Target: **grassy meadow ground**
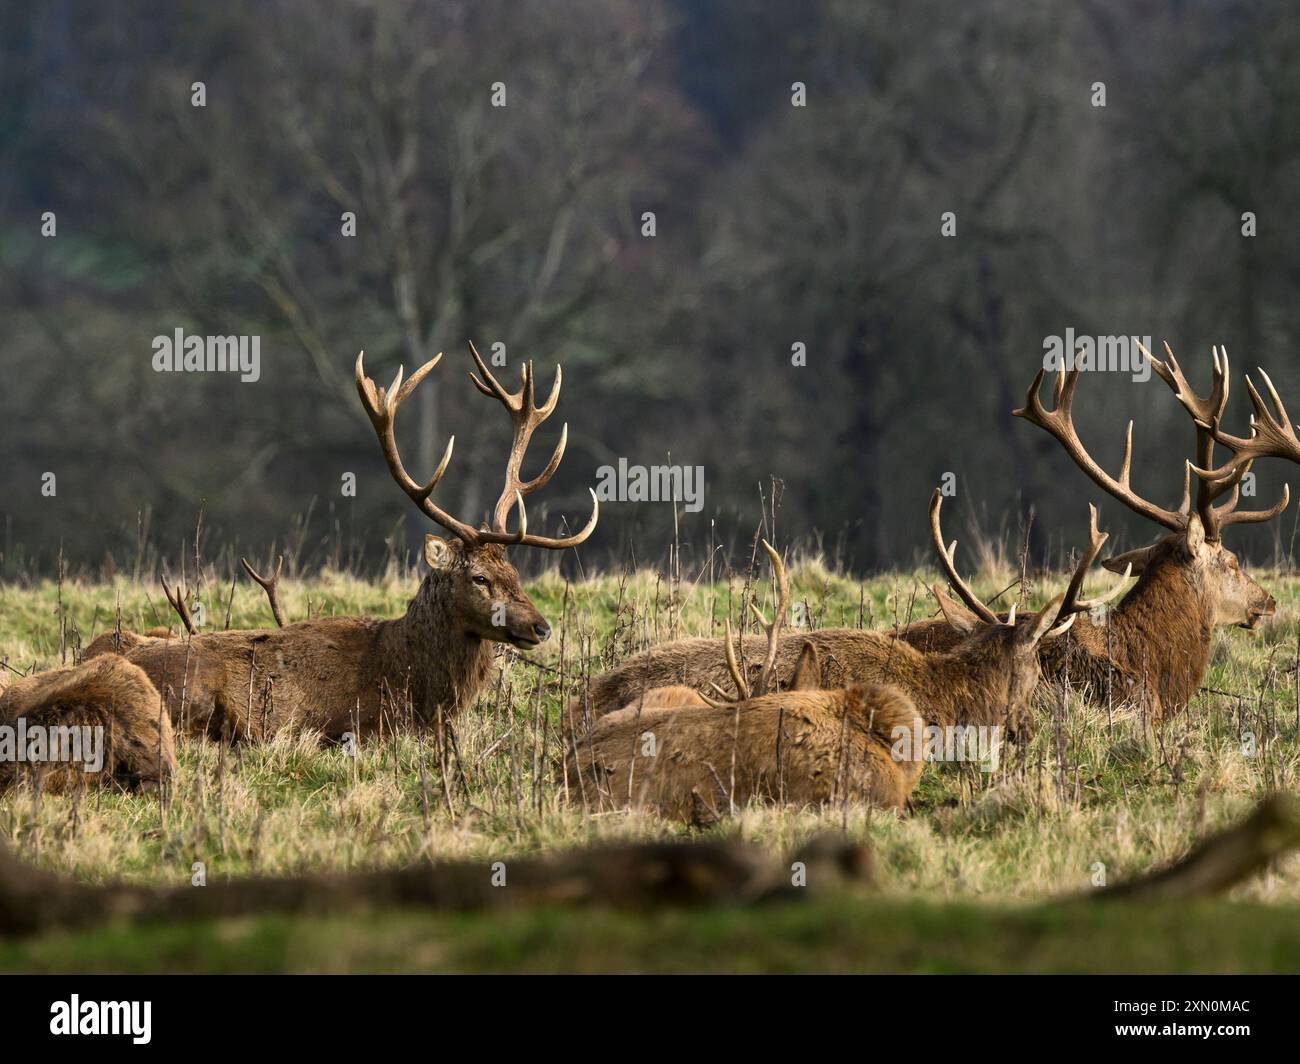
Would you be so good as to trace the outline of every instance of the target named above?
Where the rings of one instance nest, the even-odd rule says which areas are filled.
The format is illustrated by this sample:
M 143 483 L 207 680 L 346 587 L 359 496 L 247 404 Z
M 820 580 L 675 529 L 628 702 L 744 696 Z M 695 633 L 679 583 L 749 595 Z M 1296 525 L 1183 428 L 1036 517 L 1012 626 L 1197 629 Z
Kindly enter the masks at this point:
M 1217 632 L 1212 668 L 1190 712 L 1161 728 L 1076 703 L 1044 698 L 1036 738 L 990 773 L 969 765 L 930 764 L 905 818 L 854 807 L 811 812 L 755 807 L 701 834 L 746 838 L 784 855 L 818 830 L 842 830 L 871 842 L 880 886 L 870 899 L 837 897 L 777 909 L 655 913 L 527 912 L 449 917 L 407 913 L 340 919 L 267 919 L 181 927 L 121 928 L 0 944 L 0 970 L 784 970 L 1300 971 L 1300 859 L 1292 858 L 1220 901 L 1146 911 L 1118 905 L 1039 905 L 1058 895 L 1087 891 L 1099 874 L 1112 883 L 1175 859 L 1198 837 L 1247 813 L 1265 791 L 1298 788 L 1296 643 L 1300 634 L 1300 579 L 1289 573 L 1255 572 L 1279 601 L 1278 616 L 1256 633 Z M 646 572 L 567 584 L 554 574 L 531 582 L 530 593 L 557 630 L 552 640 L 523 659 L 503 655 L 500 677 L 455 725 L 459 762 L 445 785 L 425 741 L 410 733 L 365 743 L 356 761 L 306 735 L 225 749 L 203 739 L 181 742 L 179 776 L 168 799 L 92 790 L 78 800 L 21 790 L 0 797 L 0 830 L 15 849 L 40 864 L 96 883 L 112 878 L 181 885 L 201 860 L 210 881 L 235 874 L 357 869 L 408 862 L 422 855 L 488 861 L 609 839 L 680 837 L 694 830 L 637 812 L 589 816 L 568 807 L 549 766 L 557 751 L 559 707 L 581 678 L 667 637 L 715 632 L 740 600 L 742 581 L 681 585 Z M 121 618 L 123 627 L 141 629 L 172 620 L 158 589 L 119 578 L 115 583 L 0 585 L 0 658 L 21 669 L 51 666 Z M 806 602 L 815 625 L 884 626 L 931 613 L 924 570 L 854 581 L 807 560 L 791 567 L 795 597 Z M 395 571 L 373 583 L 334 573 L 282 585 L 282 598 L 291 617 L 354 613 L 397 616 L 416 586 L 417 573 Z M 272 623 L 261 590 L 242 577 L 231 594 L 229 577 L 200 590 L 209 627 L 257 627 Z M 980 573 L 975 587 L 990 596 L 1015 578 L 1005 567 Z M 1032 603 L 1065 581 L 1048 573 L 1033 580 Z

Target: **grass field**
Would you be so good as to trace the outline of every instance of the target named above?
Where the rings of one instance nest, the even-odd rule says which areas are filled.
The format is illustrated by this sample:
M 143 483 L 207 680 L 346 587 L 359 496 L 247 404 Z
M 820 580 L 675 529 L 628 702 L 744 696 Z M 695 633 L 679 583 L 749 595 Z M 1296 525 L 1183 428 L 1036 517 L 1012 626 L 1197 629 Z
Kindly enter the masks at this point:
M 541 912 L 447 917 L 380 913 L 356 919 L 274 919 L 181 927 L 115 928 L 0 945 L 0 968 L 15 970 L 960 970 L 1300 970 L 1300 860 L 1291 859 L 1219 902 L 1149 911 L 1114 905 L 1043 905 L 1046 900 L 1133 875 L 1177 858 L 1200 835 L 1244 815 L 1267 790 L 1296 789 L 1298 758 L 1295 660 L 1300 623 L 1300 580 L 1288 573 L 1254 573 L 1278 598 L 1279 614 L 1259 632 L 1220 631 L 1202 694 L 1184 717 L 1156 730 L 1138 718 L 1044 698 L 1036 737 L 990 773 L 957 764 L 927 766 L 909 815 L 901 818 L 852 806 L 812 812 L 753 807 L 704 834 L 738 836 L 785 854 L 817 830 L 843 830 L 873 846 L 880 886 L 872 898 L 831 897 L 780 908 L 654 914 Z M 79 800 L 21 790 L 0 798 L 0 831 L 30 860 L 94 883 L 113 878 L 184 885 L 201 861 L 210 881 L 241 873 L 357 869 L 412 861 L 422 854 L 489 861 L 605 839 L 681 836 L 692 830 L 636 811 L 590 817 L 570 808 L 548 765 L 557 751 L 559 707 L 581 677 L 661 639 L 718 630 L 742 583 L 675 583 L 654 573 L 565 582 L 552 574 L 532 582 L 530 592 L 557 632 L 525 661 L 503 656 L 500 678 L 456 725 L 460 763 L 445 784 L 419 736 L 403 735 L 363 745 L 356 760 L 308 735 L 224 750 L 206 740 L 185 740 L 170 801 L 94 790 Z M 53 666 L 121 616 L 124 628 L 146 628 L 171 619 L 155 588 L 122 581 L 0 586 L 0 654 L 16 668 Z M 817 625 L 882 626 L 931 612 L 919 571 L 854 582 L 807 560 L 791 568 L 795 591 Z M 349 613 L 397 616 L 415 588 L 417 574 L 394 571 L 371 583 L 336 573 L 284 584 L 281 595 L 291 617 Z M 271 621 L 260 590 L 241 579 L 229 601 L 231 627 L 264 626 Z M 225 627 L 230 584 L 200 587 L 208 628 Z M 990 595 L 1014 575 L 992 566 L 974 584 Z M 1030 603 L 1064 581 L 1046 574 L 1035 579 Z

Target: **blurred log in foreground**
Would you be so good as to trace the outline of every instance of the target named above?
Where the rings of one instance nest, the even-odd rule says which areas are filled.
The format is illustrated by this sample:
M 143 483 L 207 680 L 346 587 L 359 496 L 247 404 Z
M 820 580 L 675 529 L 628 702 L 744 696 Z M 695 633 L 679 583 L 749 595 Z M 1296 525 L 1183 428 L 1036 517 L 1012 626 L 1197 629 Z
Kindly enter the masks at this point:
M 363 873 L 272 878 L 242 878 L 201 887 L 159 887 L 118 884 L 91 886 L 37 868 L 18 858 L 0 841 L 0 936 L 14 936 L 112 921 L 177 921 L 268 914 L 322 913 L 391 908 L 459 911 L 518 908 L 541 905 L 609 905 L 634 909 L 671 905 L 733 905 L 797 899 L 809 893 L 870 883 L 869 855 L 864 848 L 833 836 L 817 837 L 787 862 L 775 861 L 758 846 L 737 842 L 676 842 L 622 843 L 552 856 L 422 865 Z
M 15 936 L 114 921 L 180 921 L 252 915 L 330 913 L 397 908 L 449 911 L 497 910 L 546 905 L 605 905 L 644 910 L 661 906 L 748 905 L 870 885 L 872 878 L 870 855 L 864 847 L 829 834 L 817 837 L 786 861 L 774 860 L 758 846 L 732 841 L 623 843 L 543 857 L 423 865 L 364 873 L 270 878 L 240 878 L 203 887 L 92 886 L 39 869 L 17 857 L 0 841 L 0 936 Z M 1218 894 L 1255 875 L 1300 844 L 1300 810 L 1294 797 L 1275 795 L 1265 799 L 1248 819 L 1205 840 L 1184 858 L 1159 872 L 1071 899 L 1179 900 Z
M 1274 794 L 1264 799 L 1249 818 L 1206 839 L 1185 857 L 1161 871 L 1089 893 L 1080 899 L 1113 899 L 1163 901 L 1206 897 L 1221 893 L 1263 871 L 1279 858 L 1300 845 L 1300 807 L 1292 795 Z

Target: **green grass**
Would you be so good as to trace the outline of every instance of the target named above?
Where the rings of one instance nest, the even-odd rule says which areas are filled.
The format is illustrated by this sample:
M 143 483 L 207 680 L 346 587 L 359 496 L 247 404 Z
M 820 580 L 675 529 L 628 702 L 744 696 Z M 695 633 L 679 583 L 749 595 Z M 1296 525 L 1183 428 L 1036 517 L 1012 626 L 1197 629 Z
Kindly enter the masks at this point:
M 1300 971 L 1300 907 L 1219 903 L 1149 907 L 1113 903 L 1017 909 L 988 905 L 844 897 L 754 909 L 668 910 L 639 914 L 607 910 L 534 910 L 465 915 L 371 914 L 358 917 L 240 919 L 175 926 L 119 927 L 0 945 L 0 971 L 148 973 L 406 972 L 883 973 L 1282 973 Z
M 1174 860 L 1200 835 L 1242 816 L 1269 789 L 1296 789 L 1298 758 L 1294 663 L 1300 607 L 1300 578 L 1255 573 L 1279 601 L 1279 615 L 1259 632 L 1219 631 L 1206 688 L 1187 714 L 1158 730 L 1071 701 L 1063 713 L 1045 703 L 1036 739 L 990 774 L 955 765 L 928 765 L 909 815 L 901 818 L 855 807 L 817 812 L 754 807 L 703 834 L 741 837 L 784 854 L 815 832 L 842 828 L 873 845 L 880 884 L 872 899 L 835 899 L 755 912 L 673 912 L 654 915 L 545 913 L 455 917 L 386 914 L 357 920 L 279 919 L 177 928 L 111 929 L 0 946 L 0 967 L 11 969 L 216 970 L 694 970 L 1267 970 L 1300 968 L 1294 918 L 1300 906 L 1300 861 L 1291 858 L 1218 904 L 1151 912 L 1042 905 L 1053 896 L 1087 890 L 1100 875 L 1113 882 Z M 172 801 L 100 791 L 78 800 L 19 791 L 0 797 L 0 830 L 26 857 L 93 883 L 112 878 L 184 885 L 200 860 L 210 881 L 237 874 L 356 869 L 410 861 L 420 855 L 489 860 L 611 839 L 681 837 L 691 830 L 638 811 L 589 817 L 571 808 L 544 767 L 555 748 L 559 708 L 585 668 L 595 672 L 661 639 L 718 630 L 730 604 L 734 614 L 742 582 L 678 584 L 651 572 L 568 585 L 553 574 L 534 581 L 529 591 L 556 628 L 556 637 L 528 657 L 551 671 L 503 657 L 501 678 L 456 725 L 469 794 L 456 788 L 448 810 L 440 775 L 417 736 L 367 743 L 356 763 L 308 735 L 222 751 L 205 740 L 185 740 Z M 13 665 L 48 667 L 112 624 L 119 608 L 125 628 L 144 628 L 169 619 L 155 589 L 120 580 L 113 583 L 0 587 L 0 651 Z M 886 625 L 929 613 L 922 572 L 893 574 L 858 584 L 809 561 L 791 568 L 796 592 L 818 625 Z M 372 583 L 338 573 L 286 584 L 281 593 L 291 617 L 352 613 L 398 615 L 415 587 L 416 575 L 396 571 Z M 231 605 L 232 627 L 270 623 L 260 590 L 242 580 Z M 209 628 L 224 626 L 229 584 L 201 586 Z M 989 594 L 1011 582 L 1008 571 L 982 573 L 976 587 Z M 1047 573 L 1037 580 L 1033 602 L 1064 581 Z M 547 728 L 537 728 L 533 701 L 539 685 Z

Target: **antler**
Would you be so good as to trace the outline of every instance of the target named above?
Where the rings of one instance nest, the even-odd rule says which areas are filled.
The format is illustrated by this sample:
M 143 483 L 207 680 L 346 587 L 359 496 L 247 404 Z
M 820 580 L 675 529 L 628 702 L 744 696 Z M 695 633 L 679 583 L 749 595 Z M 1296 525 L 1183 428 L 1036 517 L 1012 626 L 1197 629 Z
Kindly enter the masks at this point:
M 945 548 L 940 524 L 942 500 L 942 491 L 936 488 L 930 504 L 930 523 L 933 544 L 939 556 L 941 567 L 949 583 L 969 608 L 986 624 L 1016 626 L 1016 605 L 1012 604 L 1005 622 L 984 603 L 957 573 L 954 560 L 957 541 Z M 1073 625 L 1075 617 L 1071 615 L 1067 620 L 1056 625 L 1043 635 L 1044 639 L 1053 638 L 1067 631 Z M 1088 563 L 1100 548 L 1100 542 L 1093 549 Z M 1058 617 L 1064 615 L 1064 605 L 1057 613 Z M 1082 585 L 1082 576 L 1077 579 Z
M 949 583 L 969 608 L 983 621 L 990 624 L 998 624 L 1002 623 L 999 617 L 977 596 L 956 571 L 954 562 L 956 542 L 945 548 L 940 520 L 943 497 L 940 489 L 936 488 L 931 501 L 929 511 L 932 542 L 939 556 L 941 567 Z
M 1060 442 L 1075 463 L 1099 486 L 1134 511 L 1172 530 L 1181 530 L 1185 525 L 1185 514 L 1165 509 L 1140 497 L 1130 486 L 1133 423 L 1130 419 L 1127 431 L 1124 456 L 1118 480 L 1112 477 L 1090 456 L 1079 438 L 1072 419 L 1072 406 L 1080 371 L 1077 367 L 1068 372 L 1058 370 L 1054 393 L 1055 409 L 1050 411 L 1043 406 L 1039 393 L 1046 370 L 1040 369 L 1029 389 L 1025 406 L 1012 412 L 1013 416 L 1022 417 L 1046 431 Z
M 492 374 L 471 341 L 470 349 L 482 379 L 471 372 L 471 379 L 481 393 L 499 400 L 509 413 L 513 427 L 513 437 L 507 464 L 504 488 L 494 508 L 491 529 L 478 532 L 480 541 L 508 544 L 520 543 L 552 549 L 564 549 L 584 542 L 597 525 L 599 502 L 592 489 L 593 511 L 585 527 L 575 534 L 564 538 L 551 538 L 527 534 L 527 517 L 523 498 L 548 483 L 562 460 L 567 443 L 567 423 L 563 426 L 558 443 L 548 463 L 536 477 L 526 481 L 521 479 L 522 461 L 536 427 L 548 418 L 555 409 L 561 388 L 562 372 L 558 365 L 550 395 L 540 407 L 535 402 L 533 366 L 531 360 L 523 365 L 521 389 L 518 393 L 508 393 Z M 507 521 L 512 507 L 518 511 L 519 526 L 515 534 L 508 531 Z
M 1218 431 L 1214 432 L 1215 439 L 1234 451 L 1233 457 L 1221 468 L 1210 470 L 1207 462 L 1207 475 L 1216 480 L 1224 478 L 1238 465 L 1248 463 L 1258 457 L 1284 457 L 1300 463 L 1300 444 L 1285 407 L 1268 375 L 1262 368 L 1258 368 L 1276 412 L 1270 411 L 1248 375 L 1246 379 L 1248 392 L 1255 410 L 1251 420 L 1252 434 L 1245 439 Z M 1217 423 L 1212 428 L 1218 430 Z
M 198 630 L 193 620 L 188 605 L 185 600 L 185 590 L 183 586 L 183 581 L 178 582 L 174 592 L 169 586 L 165 576 L 160 574 L 160 582 L 167 600 L 180 619 L 188 633 L 192 635 L 198 634 Z
M 1233 451 L 1228 461 L 1218 468 L 1210 468 L 1212 460 L 1203 462 L 1195 471 L 1199 476 L 1234 490 L 1228 506 L 1235 506 L 1239 491 L 1239 482 L 1254 460 L 1261 457 L 1281 457 L 1300 463 L 1300 443 L 1283 403 L 1266 371 L 1258 368 L 1276 412 L 1270 411 L 1248 374 L 1245 383 L 1255 412 L 1251 419 L 1251 435 L 1247 438 L 1237 437 L 1222 431 L 1216 422 L 1208 426 L 1214 440 Z M 1254 523 L 1266 521 L 1280 514 L 1289 503 L 1289 485 L 1285 485 L 1280 501 L 1267 511 L 1236 511 L 1228 508 L 1221 516 L 1219 524 Z
M 772 620 L 768 621 L 751 598 L 748 607 L 767 634 L 767 653 L 760 673 L 752 687 L 747 681 L 735 654 L 730 618 L 726 618 L 724 650 L 727 665 L 736 689 L 736 697 L 728 701 L 744 701 L 767 693 L 771 685 L 781 630 L 788 612 L 790 597 L 790 588 L 786 569 L 779 554 L 765 539 L 761 543 L 769 559 L 778 587 L 778 600 Z M 721 703 L 702 695 L 712 705 L 717 706 Z M 714 684 L 719 694 L 724 694 Z
M 1239 484 L 1256 456 L 1279 455 L 1300 460 L 1300 448 L 1270 381 L 1269 388 L 1282 414 L 1280 423 L 1272 420 L 1249 379 L 1247 385 L 1256 407 L 1268 421 L 1269 438 L 1256 442 L 1257 429 L 1248 441 L 1222 433 L 1220 425 L 1229 392 L 1229 364 L 1226 348 L 1212 347 L 1214 381 L 1209 397 L 1198 397 L 1187 382 L 1168 343 L 1164 343 L 1167 361 L 1158 360 L 1138 341 L 1139 347 L 1150 361 L 1154 370 L 1173 389 L 1178 400 L 1196 424 L 1197 440 L 1196 460 L 1189 467 L 1197 476 L 1196 509 L 1209 541 L 1219 541 L 1223 527 L 1234 524 L 1267 521 L 1281 512 L 1289 502 L 1289 486 L 1285 487 L 1282 500 L 1268 511 L 1236 511 L 1239 495 Z M 1215 442 L 1228 446 L 1234 455 L 1218 470 L 1213 470 Z M 1185 488 L 1183 511 L 1190 513 L 1190 491 Z M 1227 503 L 1216 507 L 1214 502 L 1230 491 L 1231 495 Z
M 1157 375 L 1170 386 L 1179 402 L 1196 423 L 1198 442 L 1201 450 L 1212 443 L 1212 430 L 1218 427 L 1229 395 L 1229 366 L 1226 349 L 1221 354 L 1218 346 L 1212 347 L 1213 381 L 1210 394 L 1203 398 L 1197 396 L 1184 375 L 1167 341 L 1162 342 L 1167 356 L 1166 362 L 1156 358 L 1140 341 L 1136 341 L 1138 347 L 1149 361 Z
M 387 390 L 376 386 L 374 380 L 364 375 L 363 350 L 358 356 L 355 367 L 356 385 L 364 407 L 379 439 L 390 473 L 405 493 L 414 501 L 424 514 L 471 546 L 478 542 L 478 533 L 469 525 L 456 519 L 432 502 L 431 495 L 447 469 L 454 448 L 455 436 L 450 437 L 442 457 L 430 480 L 422 486 L 414 481 L 404 468 L 395 437 L 394 424 L 397 409 L 443 357 L 441 352 L 420 368 L 403 384 L 403 368 L 399 368 L 392 385 Z
M 288 624 L 278 598 L 278 583 L 282 572 L 283 562 L 283 555 L 278 555 L 274 575 L 269 579 L 262 576 L 253 568 L 246 558 L 241 558 L 241 562 L 248 575 L 258 584 L 262 587 L 266 594 L 277 626 L 283 628 Z
M 777 583 L 778 600 L 771 622 L 765 618 L 752 598 L 748 604 L 756 620 L 765 630 L 768 642 L 766 657 L 753 691 L 754 697 L 766 694 L 770 686 L 778 647 L 779 636 L 787 615 L 790 599 L 790 588 L 786 570 L 779 554 L 768 541 L 762 539 L 761 544 L 768 557 Z
M 1097 507 L 1089 503 L 1090 519 L 1089 543 L 1076 566 L 1064 596 L 1064 600 L 1058 612 L 1058 617 L 1089 611 L 1112 600 L 1119 595 L 1132 572 L 1132 563 L 1128 564 L 1119 579 L 1111 589 L 1099 596 L 1089 599 L 1079 598 L 1088 571 L 1108 538 L 1109 533 L 1100 532 L 1097 525 Z
M 376 386 L 364 373 L 364 351 L 359 354 L 356 364 L 356 383 L 360 397 L 378 437 L 391 475 L 425 515 L 472 547 L 488 543 L 515 544 L 561 549 L 582 543 L 594 530 L 598 516 L 598 500 L 592 490 L 593 512 L 586 526 L 573 536 L 557 539 L 529 534 L 522 497 L 545 484 L 557 468 L 567 440 L 567 425 L 549 465 L 539 476 L 525 483 L 518 481 L 519 466 L 532 431 L 553 409 L 558 398 L 560 379 L 559 367 L 551 396 L 540 410 L 533 402 L 531 362 L 525 369 L 525 386 L 517 396 L 505 392 L 487 370 L 475 350 L 474 358 L 495 392 L 474 377 L 474 383 L 486 394 L 498 396 L 511 412 L 515 425 L 515 436 L 507 471 L 507 487 L 496 507 L 493 529 L 478 529 L 454 517 L 432 502 L 431 495 L 449 466 L 456 437 L 450 437 L 444 453 L 430 480 L 421 486 L 405 470 L 395 438 L 394 421 L 398 407 L 442 358 L 441 353 L 417 370 L 404 384 L 401 367 L 388 390 Z M 504 521 L 513 498 L 521 517 L 518 532 L 507 533 Z

